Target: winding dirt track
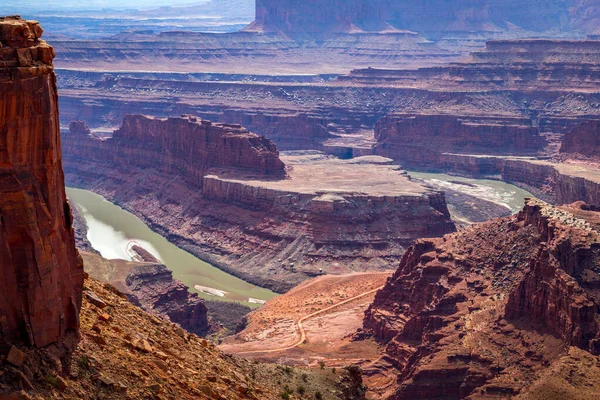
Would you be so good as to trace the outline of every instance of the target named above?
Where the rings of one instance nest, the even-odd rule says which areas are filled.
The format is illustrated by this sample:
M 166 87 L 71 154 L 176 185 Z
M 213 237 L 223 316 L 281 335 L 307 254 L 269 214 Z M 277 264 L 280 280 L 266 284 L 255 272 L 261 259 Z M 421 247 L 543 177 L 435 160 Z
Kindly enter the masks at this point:
M 297 347 L 301 345 L 305 342 L 306 338 L 306 333 L 302 323 L 321 314 L 331 310 L 335 308 L 349 303 L 358 299 L 369 295 L 381 290 L 385 286 L 381 286 L 377 288 L 353 297 L 323 309 L 307 315 L 299 319 L 296 325 L 297 329 L 300 333 L 300 338 L 295 344 L 288 346 L 274 349 L 256 350 L 244 352 L 236 353 L 237 355 L 241 355 L 265 353 L 272 353 L 286 351 Z

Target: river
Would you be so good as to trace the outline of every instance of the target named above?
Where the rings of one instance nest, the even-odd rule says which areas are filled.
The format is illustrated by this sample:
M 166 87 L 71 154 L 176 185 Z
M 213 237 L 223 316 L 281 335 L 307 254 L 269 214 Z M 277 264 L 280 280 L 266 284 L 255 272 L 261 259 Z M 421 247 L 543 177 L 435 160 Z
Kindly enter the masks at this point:
M 514 214 L 518 212 L 523 208 L 525 198 L 534 198 L 535 196 L 525 190 L 511 184 L 495 180 L 465 178 L 463 177 L 437 173 L 425 173 L 421 172 L 407 171 L 411 177 L 422 180 L 444 189 L 456 191 L 504 206 Z
M 151 253 L 172 271 L 175 278 L 180 280 L 189 287 L 192 292 L 197 292 L 203 298 L 211 300 L 234 301 L 250 306 L 256 306 L 276 296 L 276 294 L 268 290 L 251 284 L 222 271 L 174 245 L 158 234 L 154 232 L 138 218 L 134 215 L 90 191 L 71 188 L 67 188 L 67 194 L 72 203 L 78 207 L 88 227 L 88 239 L 91 244 L 104 258 L 111 259 L 133 260 L 128 250 L 129 246 L 133 243 L 137 243 Z

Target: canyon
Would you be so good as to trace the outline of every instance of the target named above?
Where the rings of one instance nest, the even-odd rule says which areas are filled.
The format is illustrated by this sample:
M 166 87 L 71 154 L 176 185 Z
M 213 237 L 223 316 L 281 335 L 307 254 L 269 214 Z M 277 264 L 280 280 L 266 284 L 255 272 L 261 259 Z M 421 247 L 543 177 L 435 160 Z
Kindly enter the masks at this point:
M 130 115 L 112 137 L 96 137 L 74 123 L 72 132 L 64 135 L 65 172 L 69 186 L 93 190 L 141 218 L 147 225 L 190 253 L 246 281 L 280 292 L 286 291 L 307 278 L 325 274 L 388 268 L 415 238 L 438 236 L 454 231 L 443 194 L 414 182 L 388 159 L 376 156 L 342 160 L 316 152 L 301 152 L 281 157 L 273 143 L 236 125 L 218 124 L 191 117 L 161 119 Z
M 568 162 L 568 157 L 560 154 L 563 138 L 580 125 L 599 118 L 597 66 L 600 52 L 600 42 L 594 40 L 517 39 L 489 41 L 485 48 L 474 52 L 460 62 L 414 69 L 357 69 L 345 75 L 274 76 L 239 74 L 166 74 L 135 72 L 86 72 L 73 69 L 60 71 L 62 94 L 62 127 L 75 120 L 84 120 L 95 135 L 110 135 L 128 112 L 164 116 L 185 113 L 246 126 L 252 131 L 270 138 L 282 150 L 319 150 L 343 158 L 377 155 L 391 158 L 406 168 L 504 180 L 522 187 L 542 198 L 556 204 L 583 200 L 591 204 L 598 204 L 598 178 L 593 167 Z M 94 93 L 94 101 L 89 100 L 89 92 Z
M 78 38 L 76 27 L 54 37 L 58 79 L 54 74 L 54 50 L 41 40 L 40 24 L 15 17 L 0 18 L 0 134 L 0 167 L 6 177 L 0 207 L 0 264 L 7 290 L 0 303 L 0 393 L 62 397 L 264 399 L 336 398 L 355 399 L 594 399 L 600 396 L 600 261 L 600 166 L 597 136 L 600 107 L 598 6 L 597 0 L 424 2 L 256 0 L 256 20 L 241 31 L 218 34 L 158 29 L 128 31 L 123 26 L 111 37 L 95 37 L 93 25 Z M 202 300 L 210 277 L 194 286 L 159 259 L 152 247 L 124 235 L 130 260 L 108 260 L 96 253 L 86 231 L 86 209 L 70 207 L 63 184 L 93 192 L 138 217 L 141 223 L 186 252 L 248 282 L 281 293 L 237 322 L 249 310 Z M 520 212 L 464 177 L 493 179 L 517 185 L 526 204 Z M 427 180 L 427 172 L 462 176 Z M 57 85 L 61 92 L 59 121 Z

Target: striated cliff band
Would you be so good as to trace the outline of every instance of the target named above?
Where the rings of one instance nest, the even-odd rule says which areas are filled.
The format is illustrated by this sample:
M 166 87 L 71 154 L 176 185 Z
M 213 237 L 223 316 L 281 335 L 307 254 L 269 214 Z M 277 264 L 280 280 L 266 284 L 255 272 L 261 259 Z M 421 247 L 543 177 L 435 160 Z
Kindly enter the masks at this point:
M 33 346 L 45 347 L 63 338 L 67 333 L 78 330 L 83 281 L 83 267 L 75 246 L 71 212 L 65 193 L 62 167 L 56 80 L 52 64 L 54 50 L 41 39 L 42 29 L 36 21 L 27 21 L 17 17 L 2 17 L 0 21 L 0 316 L 0 336 L 5 343 L 25 342 Z
M 365 316 L 364 327 L 385 349 L 381 360 L 370 367 L 366 375 L 379 373 L 384 365 L 391 365 L 397 372 L 396 382 L 389 389 L 391 399 L 464 399 L 510 397 L 535 399 L 553 395 L 566 399 L 594 398 L 599 395 L 594 382 L 595 369 L 588 366 L 598 363 L 600 327 L 598 280 L 599 214 L 582 203 L 556 208 L 539 201 L 530 200 L 521 213 L 516 216 L 474 226 L 443 238 L 419 241 L 403 257 L 398 270 L 378 294 Z M 580 381 L 574 383 L 568 376 L 578 370 Z M 592 363 L 585 368 L 578 363 L 585 359 Z
M 215 124 L 192 117 L 160 119 L 132 115 L 126 118 L 122 127 L 110 138 L 97 138 L 74 125 L 71 133 L 64 135 L 65 167 L 68 185 L 92 190 L 139 216 L 151 227 L 177 245 L 224 270 L 253 283 L 278 291 L 285 291 L 309 277 L 329 272 L 336 273 L 389 268 L 415 238 L 439 236 L 454 231 L 443 194 L 414 183 L 390 160 L 379 157 L 367 157 L 345 161 L 314 152 L 296 154 L 280 158 L 276 148 L 269 140 L 250 133 L 238 126 Z M 208 126 L 211 135 L 204 135 Z

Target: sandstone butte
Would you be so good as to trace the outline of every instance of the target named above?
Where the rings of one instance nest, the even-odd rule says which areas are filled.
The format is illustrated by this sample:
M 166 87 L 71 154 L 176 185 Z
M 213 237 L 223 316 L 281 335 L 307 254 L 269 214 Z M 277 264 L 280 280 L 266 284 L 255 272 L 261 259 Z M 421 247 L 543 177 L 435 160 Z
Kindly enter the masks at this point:
M 110 137 L 97 137 L 78 124 L 73 124 L 71 132 L 63 135 L 66 179 L 70 186 L 93 190 L 143 219 L 151 228 L 166 235 L 177 245 L 220 268 L 257 285 L 284 292 L 306 279 L 327 273 L 390 269 L 415 238 L 440 236 L 456 230 L 448 211 L 444 194 L 414 182 L 391 160 L 375 156 L 342 161 L 316 152 L 280 156 L 276 146 L 269 139 L 250 133 L 238 125 L 213 123 L 194 117 L 154 118 L 136 115 L 126 117 L 121 128 Z
M 24 341 L 34 346 L 43 347 L 59 340 L 69 332 L 78 329 L 83 280 L 83 267 L 75 246 L 71 212 L 65 193 L 62 167 L 56 80 L 52 64 L 54 50 L 41 39 L 42 29 L 36 21 L 24 21 L 17 17 L 0 18 L 0 121 L 2 128 L 0 139 L 0 322 L 2 339 L 10 341 Z

